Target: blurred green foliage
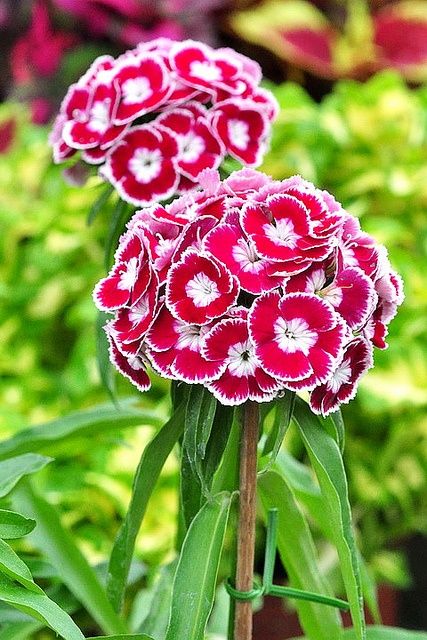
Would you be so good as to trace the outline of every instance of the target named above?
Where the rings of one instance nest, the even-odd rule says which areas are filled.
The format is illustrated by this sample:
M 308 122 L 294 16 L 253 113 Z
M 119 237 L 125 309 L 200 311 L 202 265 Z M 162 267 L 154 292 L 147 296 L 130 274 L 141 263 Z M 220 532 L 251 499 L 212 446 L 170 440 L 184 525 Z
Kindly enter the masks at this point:
M 387 548 L 415 531 L 426 531 L 427 426 L 427 290 L 424 273 L 427 262 L 427 87 L 411 91 L 397 74 L 389 72 L 377 75 L 364 84 L 353 81 L 341 81 L 320 104 L 315 103 L 300 86 L 289 83 L 273 88 L 281 108 L 269 153 L 262 168 L 278 179 L 297 173 L 331 191 L 348 210 L 362 219 L 362 228 L 387 246 L 393 267 L 404 277 L 406 300 L 390 327 L 389 350 L 375 353 L 375 367 L 363 380 L 356 400 L 342 409 L 347 429 L 346 456 L 354 514 L 360 533 L 362 551 L 380 578 L 403 584 L 407 579 L 400 559 Z

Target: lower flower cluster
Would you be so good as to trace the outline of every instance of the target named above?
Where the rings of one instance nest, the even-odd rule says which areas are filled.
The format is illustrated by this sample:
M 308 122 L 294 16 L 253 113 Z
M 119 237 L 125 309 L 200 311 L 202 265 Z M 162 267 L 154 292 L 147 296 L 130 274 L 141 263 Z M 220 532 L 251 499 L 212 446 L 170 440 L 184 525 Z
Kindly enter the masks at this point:
M 222 404 L 237 405 L 249 400 L 268 402 L 284 390 L 309 391 L 312 410 L 325 416 L 353 398 L 360 378 L 373 364 L 373 348 L 386 349 L 387 327 L 403 298 L 401 278 L 391 269 L 385 248 L 360 229 L 359 222 L 341 207 L 331 195 L 297 176 L 278 182 L 252 169 L 243 169 L 221 182 L 217 171 L 209 169 L 199 175 L 200 190 L 191 192 L 165 206 L 157 205 L 135 213 L 120 241 L 111 272 L 95 287 L 94 298 L 99 309 L 115 314 L 105 328 L 110 344 L 110 357 L 117 369 L 142 391 L 150 387 L 147 365 L 163 377 L 206 386 Z

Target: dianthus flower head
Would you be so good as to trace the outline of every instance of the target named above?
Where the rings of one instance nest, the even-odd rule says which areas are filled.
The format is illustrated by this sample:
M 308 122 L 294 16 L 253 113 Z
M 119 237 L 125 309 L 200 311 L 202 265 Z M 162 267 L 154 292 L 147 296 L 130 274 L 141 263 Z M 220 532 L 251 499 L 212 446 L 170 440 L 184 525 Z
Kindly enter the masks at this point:
M 94 297 L 97 307 L 114 315 L 106 327 L 112 363 L 142 391 L 149 387 L 148 367 L 165 377 L 191 384 L 203 384 L 222 404 L 237 405 L 249 400 L 267 402 L 285 390 L 309 392 L 312 411 L 327 415 L 354 397 L 360 377 L 373 365 L 373 347 L 386 348 L 387 327 L 403 299 L 402 280 L 391 268 L 385 248 L 361 230 L 358 222 L 328 193 L 297 176 L 278 182 L 254 170 L 244 169 L 221 181 L 215 169 L 208 169 L 199 174 L 200 187 L 163 206 L 158 204 L 136 212 L 120 240 L 111 271 L 95 288 Z M 220 56 L 207 62 L 204 49 L 197 48 L 199 63 L 216 72 L 218 92 L 228 84 L 236 90 L 234 71 Z M 184 111 L 182 124 L 185 131 L 191 117 Z M 202 90 L 202 83 L 190 77 L 195 89 Z M 185 57 L 178 62 L 187 69 Z
M 80 79 L 70 87 L 63 101 L 50 138 L 55 162 L 61 163 L 73 157 L 89 164 L 98 166 L 101 177 L 113 185 L 122 199 L 137 206 L 144 206 L 166 200 L 176 193 L 183 193 L 197 187 L 197 175 L 205 169 L 217 169 L 228 155 L 248 166 L 259 166 L 269 142 L 271 124 L 277 114 L 277 105 L 271 93 L 259 87 L 262 76 L 259 64 L 228 48 L 218 49 L 190 40 L 182 42 L 161 38 L 148 43 L 144 43 L 114 59 L 110 56 L 99 56 Z

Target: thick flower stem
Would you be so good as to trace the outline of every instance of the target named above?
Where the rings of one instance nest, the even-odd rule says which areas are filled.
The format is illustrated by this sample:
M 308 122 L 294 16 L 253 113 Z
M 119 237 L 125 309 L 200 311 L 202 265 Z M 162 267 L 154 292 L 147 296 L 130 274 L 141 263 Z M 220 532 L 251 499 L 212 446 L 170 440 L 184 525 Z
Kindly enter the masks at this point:
M 244 406 L 242 422 L 240 453 L 240 469 L 239 486 L 240 490 L 239 505 L 239 514 L 237 538 L 237 560 L 235 586 L 238 591 L 250 591 L 253 587 L 256 511 L 257 450 L 259 431 L 259 408 L 256 402 L 248 401 Z M 234 640 L 252 640 L 252 601 L 237 601 L 235 609 L 234 632 Z

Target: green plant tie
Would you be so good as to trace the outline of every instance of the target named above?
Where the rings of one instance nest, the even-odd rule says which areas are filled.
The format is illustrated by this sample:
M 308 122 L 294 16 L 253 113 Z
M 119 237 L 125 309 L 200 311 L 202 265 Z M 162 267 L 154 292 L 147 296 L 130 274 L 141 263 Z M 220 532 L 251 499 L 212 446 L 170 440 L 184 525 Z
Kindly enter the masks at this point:
M 270 509 L 268 513 L 266 547 L 262 585 L 255 582 L 253 589 L 249 591 L 239 591 L 227 580 L 225 584 L 226 589 L 231 598 L 240 601 L 251 601 L 263 595 L 267 595 L 314 602 L 331 606 L 344 610 L 348 610 L 350 605 L 346 601 L 336 598 L 303 590 L 273 584 L 273 578 L 276 550 L 278 509 Z

